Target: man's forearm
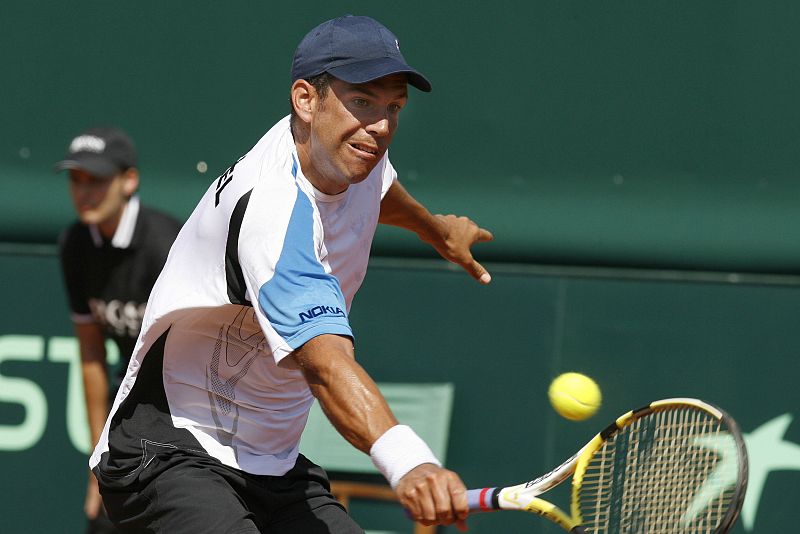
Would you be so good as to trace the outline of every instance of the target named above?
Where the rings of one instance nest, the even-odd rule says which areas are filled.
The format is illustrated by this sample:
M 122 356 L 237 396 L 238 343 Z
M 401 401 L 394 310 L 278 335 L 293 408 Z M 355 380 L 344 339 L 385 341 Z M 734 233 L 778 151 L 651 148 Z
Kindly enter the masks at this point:
M 81 365 L 88 421 L 91 435 L 92 445 L 96 444 L 102 432 L 108 412 L 109 385 L 107 376 L 105 340 L 102 331 L 98 325 L 94 323 L 76 324 L 75 329 L 80 349 Z
M 493 240 L 491 232 L 480 227 L 467 217 L 452 215 L 433 215 L 407 192 L 399 182 L 395 182 L 389 189 L 381 203 L 379 223 L 401 227 L 417 234 L 421 240 L 429 244 L 445 259 L 461 266 L 474 278 L 484 284 L 491 282 L 491 276 L 481 264 L 473 258 L 471 248 L 475 243 Z
M 440 221 L 432 214 L 407 191 L 397 180 L 387 192 L 381 203 L 379 223 L 399 227 L 416 233 L 425 242 L 431 241 L 430 236 L 435 233 Z
M 363 368 L 355 362 L 350 340 L 339 336 L 323 335 L 309 341 L 293 355 L 300 366 L 312 391 L 328 418 L 340 434 L 355 447 L 371 456 L 373 462 L 394 489 L 408 472 L 423 464 L 442 466 L 428 446 L 410 427 L 398 424 L 382 394 Z
M 108 399 L 109 391 L 108 380 L 104 363 L 96 361 L 84 361 L 82 364 L 82 371 L 88 422 L 91 435 L 92 445 L 97 443 L 102 432 L 108 412 Z
M 356 448 L 368 454 L 373 443 L 387 430 L 398 423 L 385 400 L 372 379 L 354 359 L 350 340 L 336 336 L 320 336 L 309 341 L 295 353 L 294 358 L 300 366 L 312 392 L 319 402 L 325 414 L 340 434 Z

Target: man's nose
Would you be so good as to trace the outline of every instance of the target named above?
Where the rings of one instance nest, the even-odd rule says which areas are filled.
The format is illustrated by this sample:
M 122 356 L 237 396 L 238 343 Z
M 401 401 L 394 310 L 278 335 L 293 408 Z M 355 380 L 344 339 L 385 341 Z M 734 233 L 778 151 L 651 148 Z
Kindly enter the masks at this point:
M 388 117 L 384 116 L 379 118 L 375 121 L 369 126 L 368 125 L 367 131 L 372 134 L 378 136 L 385 136 L 389 134 L 390 130 L 390 125 Z

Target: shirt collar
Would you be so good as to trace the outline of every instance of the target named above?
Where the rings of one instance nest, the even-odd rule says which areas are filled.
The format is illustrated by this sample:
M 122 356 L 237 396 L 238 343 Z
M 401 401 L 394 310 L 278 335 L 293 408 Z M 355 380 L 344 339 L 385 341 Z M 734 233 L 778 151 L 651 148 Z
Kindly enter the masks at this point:
M 125 249 L 129 247 L 132 241 L 140 207 L 139 197 L 134 195 L 128 202 L 123 212 L 116 230 L 110 244 L 113 248 Z M 95 224 L 88 226 L 95 246 L 99 247 L 103 245 L 104 240 L 97 226 Z

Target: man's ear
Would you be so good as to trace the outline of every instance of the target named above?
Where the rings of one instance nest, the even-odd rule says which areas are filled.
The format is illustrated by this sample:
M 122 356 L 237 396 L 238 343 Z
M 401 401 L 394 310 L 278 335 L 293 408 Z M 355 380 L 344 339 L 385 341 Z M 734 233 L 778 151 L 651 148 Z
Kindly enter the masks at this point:
M 129 168 L 122 174 L 123 180 L 123 191 L 126 197 L 130 198 L 137 190 L 139 186 L 139 176 L 138 169 L 134 168 Z
M 300 79 L 294 82 L 291 89 L 291 102 L 296 114 L 303 122 L 308 123 L 311 121 L 312 113 L 318 96 L 315 88 L 305 80 Z

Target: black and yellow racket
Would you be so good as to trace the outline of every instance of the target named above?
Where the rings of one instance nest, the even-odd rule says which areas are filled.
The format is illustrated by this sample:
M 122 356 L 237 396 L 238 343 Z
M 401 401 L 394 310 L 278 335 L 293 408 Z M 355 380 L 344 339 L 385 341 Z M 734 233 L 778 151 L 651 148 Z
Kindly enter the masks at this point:
M 529 482 L 513 486 L 468 490 L 468 496 L 471 512 L 502 510 L 518 510 L 536 513 L 553 521 L 572 533 L 643 534 L 679 533 L 684 534 L 726 533 L 734 525 L 743 502 L 747 483 L 748 467 L 745 445 L 737 423 L 721 409 L 697 399 L 675 398 L 657 401 L 623 415 L 596 436 L 575 455 L 550 472 Z M 572 500 L 569 514 L 538 496 L 567 479 L 572 474 Z

